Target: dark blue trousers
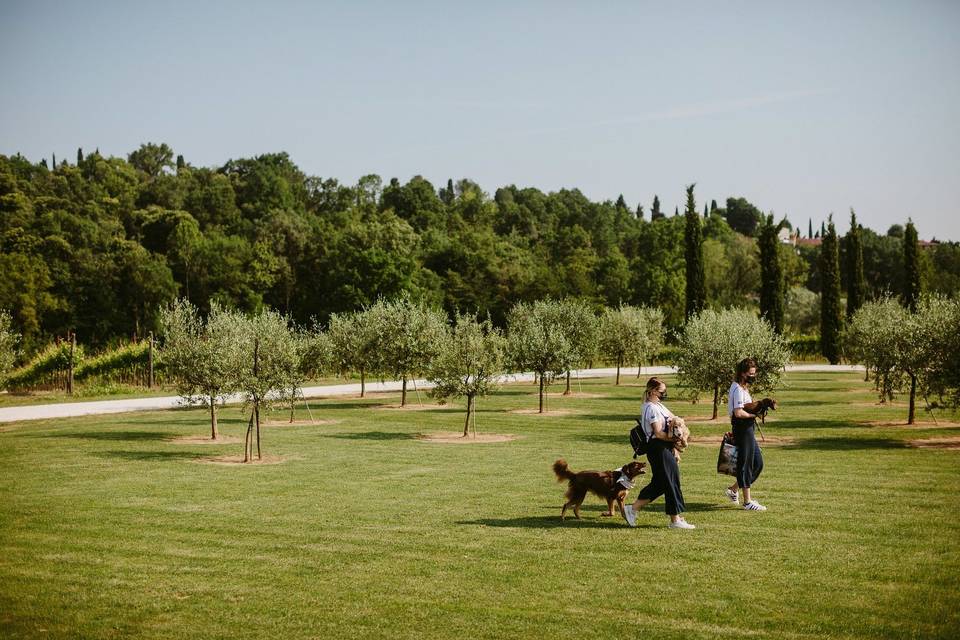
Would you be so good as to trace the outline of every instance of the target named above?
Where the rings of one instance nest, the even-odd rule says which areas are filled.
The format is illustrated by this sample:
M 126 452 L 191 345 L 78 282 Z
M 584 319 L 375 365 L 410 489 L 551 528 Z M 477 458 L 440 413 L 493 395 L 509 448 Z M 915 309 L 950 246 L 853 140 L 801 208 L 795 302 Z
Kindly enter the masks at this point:
M 677 515 L 685 511 L 685 506 L 680 486 L 680 472 L 678 464 L 674 456 L 672 444 L 662 440 L 654 439 L 648 444 L 647 457 L 652 473 L 652 480 L 637 494 L 637 499 L 654 500 L 662 495 L 665 497 L 665 511 L 667 515 Z
M 759 476 L 763 468 L 763 459 L 761 449 L 756 440 L 755 433 L 755 419 L 748 419 L 732 418 L 734 442 L 737 449 L 737 460 L 736 473 L 737 483 L 740 488 L 750 488 L 752 484 Z

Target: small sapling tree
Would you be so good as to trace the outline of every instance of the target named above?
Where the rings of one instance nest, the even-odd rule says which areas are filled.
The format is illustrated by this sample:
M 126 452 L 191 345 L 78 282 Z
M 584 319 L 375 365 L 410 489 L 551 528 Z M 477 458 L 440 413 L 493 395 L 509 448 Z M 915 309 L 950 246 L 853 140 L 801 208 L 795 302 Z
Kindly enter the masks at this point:
M 533 371 L 539 378 L 539 412 L 544 413 L 544 396 L 545 386 L 550 384 L 556 376 L 562 374 L 571 360 L 571 346 L 562 326 L 553 310 L 552 303 L 548 301 L 539 301 L 532 304 L 519 303 L 512 308 L 508 315 L 507 356 L 512 368 L 517 371 Z
M 189 403 L 206 405 L 210 412 L 211 439 L 218 440 L 217 406 L 229 395 L 237 390 L 239 382 L 237 374 L 242 358 L 240 336 L 234 314 L 212 302 L 210 313 L 205 321 L 201 316 L 198 309 L 185 299 L 181 299 L 162 309 L 160 319 L 164 339 L 161 350 L 168 377 L 174 382 L 178 393 Z
M 475 414 L 476 398 L 485 396 L 496 387 L 503 370 L 506 341 L 499 330 L 494 327 L 489 319 L 481 322 L 471 315 L 458 315 L 456 323 L 447 333 L 436 356 L 430 366 L 429 378 L 435 385 L 432 393 L 437 398 L 466 397 L 467 404 L 463 435 L 468 436 L 471 416 L 474 415 L 474 435 L 476 435 Z

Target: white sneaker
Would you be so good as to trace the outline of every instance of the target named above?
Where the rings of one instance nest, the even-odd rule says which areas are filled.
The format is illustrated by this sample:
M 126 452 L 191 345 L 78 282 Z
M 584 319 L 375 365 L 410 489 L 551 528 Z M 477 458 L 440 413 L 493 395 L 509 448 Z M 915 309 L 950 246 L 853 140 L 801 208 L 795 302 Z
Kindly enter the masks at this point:
M 623 514 L 630 527 L 636 527 L 636 514 L 632 504 L 624 504 Z
M 670 522 L 667 528 L 682 529 L 694 529 L 697 527 L 692 524 L 687 522 L 681 518 L 674 522 Z
M 755 511 L 765 511 L 768 509 L 756 501 L 752 500 L 745 504 L 743 508 L 746 510 Z
M 733 503 L 738 503 L 738 492 L 731 490 L 728 488 L 724 490 L 724 492 L 727 498 Z

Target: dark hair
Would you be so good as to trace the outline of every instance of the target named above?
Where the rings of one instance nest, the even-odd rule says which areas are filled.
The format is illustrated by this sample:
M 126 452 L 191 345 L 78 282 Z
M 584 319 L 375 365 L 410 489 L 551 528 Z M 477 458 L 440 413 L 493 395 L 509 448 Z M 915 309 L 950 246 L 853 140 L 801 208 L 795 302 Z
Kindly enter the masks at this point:
M 661 384 L 665 384 L 657 377 L 652 377 L 646 382 L 645 394 L 645 398 L 653 389 L 658 389 Z
M 739 382 L 744 375 L 748 372 L 750 368 L 754 368 L 758 366 L 756 362 L 752 357 L 747 357 L 742 360 L 737 364 L 736 369 L 736 380 Z

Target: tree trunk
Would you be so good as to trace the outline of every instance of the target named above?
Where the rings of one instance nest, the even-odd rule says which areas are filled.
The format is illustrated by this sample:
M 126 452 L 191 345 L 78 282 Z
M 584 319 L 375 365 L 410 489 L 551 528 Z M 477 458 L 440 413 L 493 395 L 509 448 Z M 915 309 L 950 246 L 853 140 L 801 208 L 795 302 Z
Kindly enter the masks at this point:
M 714 388 L 713 409 L 712 420 L 716 420 L 718 416 L 719 389 L 719 384 L 715 384 Z
M 295 408 L 296 396 L 296 386 L 293 386 L 292 391 L 290 413 L 290 418 L 289 422 L 292 424 L 294 421 Z
M 244 445 L 244 463 L 250 462 L 252 455 L 252 433 L 254 421 L 254 414 L 252 410 L 248 426 L 245 436 Z
M 154 385 L 154 336 L 152 330 L 149 335 L 148 371 L 148 379 L 147 384 L 148 388 L 152 388 Z
M 616 385 L 619 386 L 620 380 L 620 369 L 622 361 L 622 358 L 618 358 L 617 362 Z
M 469 428 L 472 406 L 473 408 L 473 396 L 468 394 L 467 399 L 467 405 L 466 420 L 465 422 L 463 436 L 467 437 L 469 433 Z
M 365 397 L 365 372 L 363 368 L 360 369 L 361 379 L 361 392 L 360 397 L 363 398 Z
M 539 379 L 539 413 L 543 414 L 544 410 L 544 378 L 542 374 L 540 374 Z
M 215 397 L 211 395 L 209 398 L 210 407 L 211 423 L 211 440 L 218 440 L 216 406 L 215 401 Z
M 256 417 L 256 433 L 257 453 L 258 459 L 262 459 L 261 447 L 260 438 L 260 423 L 259 408 L 259 404 L 257 401 L 254 408 L 254 413 Z
M 642 365 L 642 361 L 639 361 L 638 364 L 638 371 L 636 377 L 638 379 L 640 379 L 641 375 Z
M 401 407 L 405 407 L 406 403 L 407 389 L 407 380 L 406 376 L 402 376 L 402 392 Z
M 908 421 L 908 425 L 913 425 L 915 421 L 915 408 L 916 386 L 916 375 L 910 373 L 910 379 L 911 383 L 910 388 L 909 404 Z
M 563 396 L 567 396 L 571 395 L 571 372 L 569 369 L 566 374 L 566 387 Z

